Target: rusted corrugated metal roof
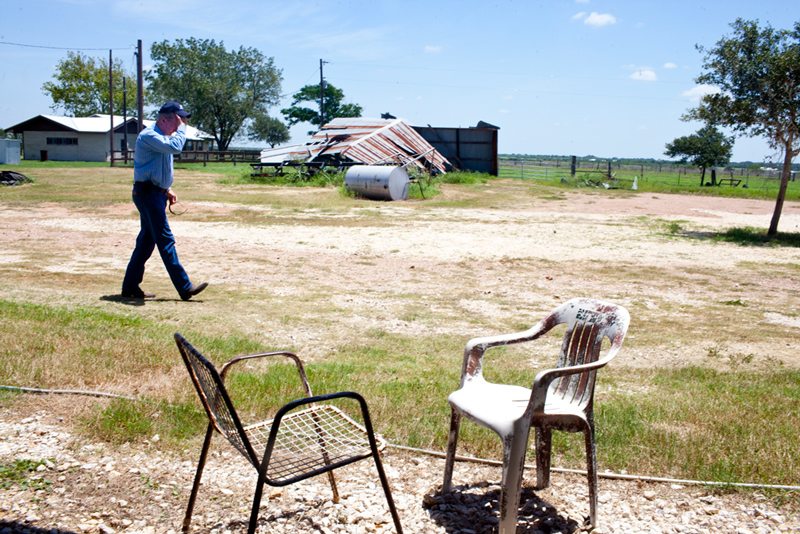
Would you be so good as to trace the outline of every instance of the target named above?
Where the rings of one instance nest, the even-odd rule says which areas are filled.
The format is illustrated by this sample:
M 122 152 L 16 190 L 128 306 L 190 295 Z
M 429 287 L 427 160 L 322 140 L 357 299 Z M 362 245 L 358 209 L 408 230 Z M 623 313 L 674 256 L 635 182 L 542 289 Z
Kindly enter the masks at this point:
M 409 125 L 401 119 L 337 118 L 322 127 L 307 144 L 263 150 L 261 154 L 261 163 L 277 163 L 287 161 L 317 161 L 327 158 L 344 160 L 371 165 L 388 164 L 416 166 L 422 169 L 429 168 L 445 173 L 445 166 L 451 163 Z

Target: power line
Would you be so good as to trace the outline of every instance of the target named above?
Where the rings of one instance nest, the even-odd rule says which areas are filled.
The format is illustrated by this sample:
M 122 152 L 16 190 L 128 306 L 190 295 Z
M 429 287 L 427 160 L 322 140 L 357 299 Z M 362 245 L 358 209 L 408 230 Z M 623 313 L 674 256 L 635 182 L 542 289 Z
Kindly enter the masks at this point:
M 132 48 L 132 46 L 115 48 L 93 48 L 71 47 L 60 47 L 41 45 L 28 44 L 4 41 L 0 41 L 0 44 L 12 46 L 31 48 L 58 50 L 90 51 L 124 50 L 128 50 Z

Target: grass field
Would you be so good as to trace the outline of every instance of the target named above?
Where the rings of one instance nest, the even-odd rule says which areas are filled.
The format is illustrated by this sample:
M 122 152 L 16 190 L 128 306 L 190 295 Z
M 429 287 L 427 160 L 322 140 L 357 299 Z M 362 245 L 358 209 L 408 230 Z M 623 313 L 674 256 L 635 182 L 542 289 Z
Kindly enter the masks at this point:
M 163 445 L 181 450 L 203 433 L 204 418 L 170 337 L 177 330 L 218 363 L 240 353 L 289 348 L 307 358 L 309 377 L 316 393 L 356 389 L 367 398 L 379 431 L 394 444 L 444 450 L 448 428 L 447 396 L 458 384 L 462 349 L 468 336 L 523 329 L 577 289 L 598 292 L 629 307 L 634 321 L 621 356 L 600 375 L 597 398 L 598 455 L 601 469 L 716 481 L 795 485 L 800 478 L 800 362 L 795 355 L 798 341 L 797 234 L 766 248 L 740 239 L 727 242 L 696 237 L 712 233 L 722 236 L 732 228 L 710 230 L 704 219 L 617 213 L 601 221 L 596 213 L 564 213 L 564 225 L 615 232 L 654 247 L 652 261 L 615 243 L 619 258 L 601 260 L 506 254 L 474 262 L 469 254 L 448 259 L 414 242 L 427 229 L 460 239 L 459 228 L 481 229 L 520 216 L 519 232 L 559 232 L 567 242 L 580 236 L 538 214 L 560 211 L 567 195 L 578 194 L 592 207 L 607 199 L 633 202 L 630 190 L 568 190 L 565 185 L 482 178 L 470 184 L 435 184 L 440 194 L 428 200 L 377 204 L 344 196 L 336 186 L 299 189 L 250 182 L 240 166 L 181 166 L 178 171 L 179 195 L 193 204 L 187 215 L 172 219 L 180 248 L 196 271 L 213 272 L 212 287 L 201 301 L 185 303 L 171 297 L 134 307 L 114 300 L 136 228 L 135 213 L 129 203 L 130 169 L 61 165 L 51 163 L 18 167 L 35 183 L 1 190 L 4 258 L 0 264 L 0 384 L 47 388 L 85 388 L 136 396 L 138 400 L 91 400 L 74 423 L 84 434 L 113 443 L 142 440 L 159 433 Z M 229 385 L 248 416 L 265 416 L 297 394 L 289 369 L 279 366 L 234 374 Z M 552 359 L 553 345 L 539 353 L 510 348 L 496 351 L 490 379 L 526 384 L 532 379 L 531 359 L 542 365 Z M 579 436 L 556 433 L 554 465 L 582 468 L 584 460 Z M 498 458 L 497 437 L 466 423 L 461 442 L 468 453 Z M 160 296 L 171 292 L 156 256 L 146 276 Z M 707 265 L 730 255 L 736 276 L 718 277 Z M 0 403 L 13 406 L 19 395 L 0 391 Z M 406 239 L 380 249 L 392 230 Z M 262 232 L 273 239 L 249 242 Z M 506 226 L 487 232 L 502 236 Z M 659 258 L 681 258 L 681 264 Z
M 591 168 L 585 167 L 577 169 L 575 175 L 571 175 L 569 162 L 561 162 L 559 167 L 518 160 L 501 160 L 499 173 L 501 177 L 530 180 L 557 187 L 578 188 L 594 188 L 603 187 L 603 183 L 615 188 L 624 189 L 631 189 L 635 180 L 639 192 L 666 192 L 744 198 L 776 199 L 780 180 L 777 176 L 737 169 L 730 172 L 719 172 L 717 178 L 723 182 L 716 186 L 700 185 L 700 171 L 694 168 L 672 167 L 663 169 L 628 166 L 619 168 L 612 166 L 612 179 L 607 179 L 607 166 L 599 164 Z M 790 180 L 786 198 L 790 200 L 800 200 L 800 183 Z M 710 183 L 711 171 L 707 170 L 704 182 Z

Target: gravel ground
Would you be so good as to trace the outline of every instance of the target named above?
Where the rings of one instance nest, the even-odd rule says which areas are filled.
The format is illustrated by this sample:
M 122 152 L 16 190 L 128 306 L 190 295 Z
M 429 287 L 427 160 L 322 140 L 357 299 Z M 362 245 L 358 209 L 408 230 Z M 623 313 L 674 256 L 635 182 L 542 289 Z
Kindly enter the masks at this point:
M 118 447 L 85 441 L 70 432 L 63 419 L 46 410 L 33 411 L 22 417 L 9 408 L 0 410 L 0 467 L 24 459 L 44 461 L 24 484 L 0 485 L 0 532 L 65 533 L 93 532 L 178 533 L 194 471 L 197 451 L 169 452 L 160 449 L 157 436 L 144 443 Z M 598 533 L 749 533 L 800 532 L 797 499 L 779 507 L 759 493 L 720 493 L 698 486 L 601 479 Z M 445 496 L 437 494 L 444 463 L 440 458 L 388 448 L 383 459 L 406 533 L 489 533 L 496 528 L 500 467 L 459 462 L 454 475 L 455 491 Z M 258 532 L 384 533 L 394 531 L 373 464 L 365 461 L 337 471 L 342 499 L 333 505 L 324 476 L 283 488 L 267 488 L 262 506 Z M 217 436 L 207 465 L 193 521 L 193 531 L 217 533 L 245 532 L 255 475 L 252 468 Z M 587 488 L 583 476 L 554 472 L 550 489 L 535 491 L 525 488 L 518 532 L 531 533 L 577 532 L 588 511 Z

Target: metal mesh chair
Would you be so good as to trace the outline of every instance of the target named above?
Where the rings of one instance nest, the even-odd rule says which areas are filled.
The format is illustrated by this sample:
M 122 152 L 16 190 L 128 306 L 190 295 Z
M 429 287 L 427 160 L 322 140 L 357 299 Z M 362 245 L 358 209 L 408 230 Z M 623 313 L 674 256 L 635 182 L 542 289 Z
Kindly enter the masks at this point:
M 517 333 L 471 339 L 465 348 L 460 389 L 452 393 L 448 399 L 452 409 L 451 423 L 442 492 L 450 491 L 461 416 L 466 415 L 469 419 L 496 432 L 503 441 L 503 472 L 500 503 L 500 534 L 515 533 L 521 482 L 530 427 L 536 428 L 537 489 L 549 486 L 551 443 L 552 430 L 584 432 L 590 503 L 589 521 L 593 528 L 596 524 L 597 492 L 597 469 L 594 434 L 593 399 L 596 372 L 617 355 L 626 334 L 630 316 L 624 308 L 610 303 L 591 299 L 572 299 L 556 309 L 529 330 Z M 484 354 L 489 348 L 535 340 L 560 324 L 567 324 L 556 368 L 544 370 L 537 374 L 530 389 L 521 386 L 490 383 L 483 376 Z M 602 344 L 605 338 L 611 341 L 607 352 L 601 357 Z
M 268 352 L 237 357 L 222 365 L 221 372 L 177 332 L 174 338 L 202 403 L 209 418 L 209 422 L 182 528 L 183 532 L 188 532 L 195 503 L 212 435 L 215 430 L 224 436 L 259 472 L 248 529 L 249 534 L 255 531 L 264 483 L 273 486 L 285 486 L 327 472 L 333 495 L 333 501 L 338 502 L 339 498 L 333 470 L 357 461 L 373 457 L 396 530 L 400 534 L 402 529 L 379 454 L 386 443 L 374 434 L 366 402 L 361 395 L 353 392 L 341 392 L 325 395 L 313 396 L 301 361 L 295 354 L 288 352 Z M 271 420 L 245 425 L 240 420 L 224 385 L 225 375 L 232 365 L 245 360 L 277 356 L 289 358 L 296 366 L 307 397 L 285 404 Z M 332 404 L 322 404 L 336 399 L 349 399 L 359 404 L 363 425 L 358 423 Z M 256 451 L 263 449 L 263 457 L 259 458 Z

